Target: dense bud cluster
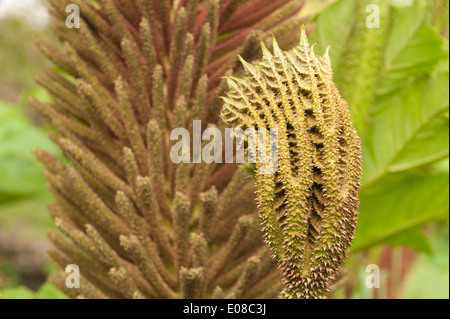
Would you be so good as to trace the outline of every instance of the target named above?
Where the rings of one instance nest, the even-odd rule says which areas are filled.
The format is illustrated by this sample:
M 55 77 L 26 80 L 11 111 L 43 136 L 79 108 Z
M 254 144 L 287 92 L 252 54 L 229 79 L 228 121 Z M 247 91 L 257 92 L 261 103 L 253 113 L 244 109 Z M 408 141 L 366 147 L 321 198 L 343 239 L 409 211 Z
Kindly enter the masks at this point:
M 253 182 L 248 173 L 234 164 L 176 164 L 169 160 L 169 152 L 173 143 L 169 138 L 172 129 L 182 127 L 193 131 L 189 123 L 200 119 L 205 126 L 220 126 L 221 96 L 226 87 L 225 74 L 237 74 L 242 71 L 237 54 L 253 60 L 259 41 L 265 41 L 272 33 L 283 38 L 284 45 L 291 46 L 299 21 L 298 12 L 303 4 L 302 0 L 69 0 L 50 0 L 50 12 L 55 17 L 54 30 L 62 45 L 62 51 L 44 43 L 38 44 L 55 66 L 45 69 L 45 76 L 38 77 L 38 81 L 48 92 L 52 102 L 33 101 L 33 105 L 47 116 L 54 129 L 50 136 L 61 148 L 69 163 L 63 163 L 44 151 L 37 151 L 36 155 L 46 167 L 47 184 L 55 199 L 48 209 L 61 232 L 49 231 L 49 237 L 54 247 L 49 253 L 50 260 L 61 271 L 50 278 L 52 283 L 72 298 L 272 298 L 281 290 L 279 274 L 263 242 L 256 211 Z M 67 289 L 65 267 L 70 264 L 79 265 L 81 279 L 80 289 Z M 78 5 L 81 16 L 80 29 L 66 27 L 67 5 Z

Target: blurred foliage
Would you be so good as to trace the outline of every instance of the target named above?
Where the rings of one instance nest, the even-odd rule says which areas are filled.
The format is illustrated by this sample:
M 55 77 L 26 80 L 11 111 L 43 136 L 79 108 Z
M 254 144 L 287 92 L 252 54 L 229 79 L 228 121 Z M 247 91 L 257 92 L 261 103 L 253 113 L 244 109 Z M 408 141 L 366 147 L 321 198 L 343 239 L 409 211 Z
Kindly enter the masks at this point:
M 34 80 L 34 75 L 40 73 L 42 66 L 46 61 L 45 57 L 40 52 L 34 42 L 34 38 L 39 37 L 54 42 L 53 36 L 48 28 L 42 29 L 35 28 L 18 17 L 11 17 L 0 20 L 0 100 L 15 103 L 19 102 L 19 98 L 23 92 L 36 87 Z
M 2 122 L 0 129 L 0 173 L 2 177 L 0 184 L 0 202 L 3 203 L 16 197 L 26 197 L 44 191 L 43 184 L 45 180 L 40 165 L 36 160 L 31 151 L 39 146 L 52 153 L 57 153 L 57 147 L 49 141 L 45 133 L 41 130 L 30 125 L 29 120 L 26 119 L 19 108 L 8 107 L 2 103 L 0 105 L 0 122 Z
M 37 293 L 32 291 L 23 286 L 14 287 L 5 289 L 2 292 L 3 296 L 0 296 L 0 299 L 67 299 L 67 297 L 52 285 L 48 283 L 44 283 Z
M 4 298 L 19 296 L 23 298 L 44 298 L 52 295 L 48 287 L 31 297 L 31 291 L 24 287 L 14 288 L 7 288 L 20 284 L 25 284 L 35 287 L 45 276 L 46 272 L 43 255 L 46 250 L 34 249 L 34 245 L 42 246 L 46 241 L 46 229 L 53 227 L 53 223 L 46 209 L 46 204 L 53 200 L 45 185 L 45 178 L 41 164 L 37 161 L 32 153 L 33 149 L 42 148 L 57 156 L 61 157 L 60 151 L 48 138 L 44 130 L 33 125 L 21 107 L 9 105 L 0 101 L 0 233 L 4 232 L 17 240 L 5 243 L 0 243 L 0 277 L 4 277 L 2 281 Z M 33 95 L 42 95 L 42 90 L 34 90 Z M 2 256 L 2 250 L 7 256 Z M 28 245 L 30 249 L 23 249 Z M 14 263 L 20 261 L 20 265 Z M 18 245 L 12 248 L 11 245 Z
M 33 149 L 42 148 L 53 154 L 60 156 L 60 150 L 48 138 L 45 132 L 41 129 L 33 126 L 23 113 L 20 108 L 12 107 L 0 102 L 0 199 L 0 221 L 3 228 L 12 230 L 17 222 L 24 222 L 29 225 L 36 226 L 36 230 L 43 235 L 42 228 L 50 226 L 51 222 L 45 211 L 45 202 L 52 200 L 45 184 L 45 178 L 41 164 L 37 161 L 32 153 Z M 38 235 L 34 231 L 32 235 Z

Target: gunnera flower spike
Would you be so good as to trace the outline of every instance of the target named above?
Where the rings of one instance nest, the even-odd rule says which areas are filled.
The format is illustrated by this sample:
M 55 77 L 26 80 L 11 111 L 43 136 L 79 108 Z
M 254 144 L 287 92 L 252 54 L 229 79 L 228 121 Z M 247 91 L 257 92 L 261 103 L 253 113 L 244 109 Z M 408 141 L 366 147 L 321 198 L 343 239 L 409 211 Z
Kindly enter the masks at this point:
M 337 273 L 349 252 L 357 224 L 359 204 L 358 191 L 360 187 L 361 163 L 361 147 L 360 140 L 351 121 L 347 102 L 341 97 L 332 79 L 332 69 L 328 51 L 322 56 L 317 56 L 309 45 L 304 28 L 302 28 L 300 44 L 289 52 L 281 51 L 274 37 L 272 55 L 262 43 L 263 59 L 258 65 L 252 65 L 241 59 L 245 69 L 245 75 L 242 79 L 227 77 L 230 90 L 224 99 L 225 103 L 222 113 L 224 121 L 236 128 L 257 130 L 261 128 L 277 130 L 278 164 L 275 173 L 262 172 L 263 164 L 261 159 L 256 158 L 256 196 L 266 242 L 270 247 L 282 273 L 284 288 L 280 296 L 286 298 L 326 298 Z
M 37 150 L 35 154 L 45 166 L 48 187 L 55 199 L 47 208 L 59 231 L 49 230 L 48 237 L 52 245 L 47 255 L 57 270 L 48 278 L 51 283 L 71 298 L 103 299 L 144 298 L 157 299 L 182 298 L 273 298 L 281 292 L 280 274 L 262 238 L 254 198 L 254 184 L 247 172 L 234 163 L 174 163 L 169 154 L 175 142 L 170 137 L 175 128 L 186 128 L 194 137 L 193 121 L 201 121 L 201 128 L 218 127 L 222 102 L 218 97 L 226 88 L 225 74 L 240 74 L 243 70 L 236 53 L 251 61 L 259 53 L 258 42 L 266 40 L 269 34 L 277 35 L 281 46 L 292 46 L 300 17 L 298 13 L 304 5 L 304 0 L 49 0 L 49 11 L 54 18 L 54 32 L 61 44 L 58 49 L 39 40 L 38 45 L 52 64 L 36 79 L 52 99 L 47 102 L 32 99 L 33 105 L 47 118 L 52 127 L 50 137 L 61 149 L 67 159 L 64 163 L 43 150 Z M 80 289 L 71 289 L 66 285 L 68 265 L 78 265 L 80 278 Z M 68 5 L 79 6 L 80 28 L 67 28 Z

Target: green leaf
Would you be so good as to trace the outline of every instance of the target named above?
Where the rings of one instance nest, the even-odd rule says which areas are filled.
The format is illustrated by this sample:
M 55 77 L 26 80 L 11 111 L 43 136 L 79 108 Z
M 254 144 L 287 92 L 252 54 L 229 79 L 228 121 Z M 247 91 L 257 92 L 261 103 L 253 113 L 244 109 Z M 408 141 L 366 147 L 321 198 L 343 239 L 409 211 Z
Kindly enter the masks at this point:
M 5 105 L 0 102 L 0 224 L 4 231 L 11 231 L 23 239 L 30 238 L 46 238 L 46 229 L 53 226 L 53 222 L 47 212 L 46 204 L 52 201 L 52 197 L 46 188 L 44 171 L 43 167 L 32 154 L 32 149 L 41 148 L 55 154 L 60 154 L 60 152 L 43 131 L 29 123 L 19 108 Z
M 409 175 L 405 177 L 401 176 L 389 176 L 378 182 L 378 187 L 372 187 L 373 191 L 365 190 L 360 193 L 361 206 L 360 210 L 360 214 L 353 251 L 359 251 L 387 241 L 391 237 L 395 235 L 439 219 L 448 219 L 449 203 L 449 175 L 446 173 L 438 174 L 423 174 Z
M 312 40 L 317 42 L 318 51 L 323 52 L 331 42 L 330 57 L 336 74 L 335 81 L 343 96 L 349 103 L 353 121 L 361 136 L 365 137 L 365 123 L 369 122 L 375 99 L 377 95 L 393 92 L 406 83 L 433 71 L 440 62 L 448 59 L 448 46 L 435 29 L 431 28 L 430 17 L 431 7 L 424 1 L 413 1 L 408 5 L 398 5 L 389 7 L 392 1 L 386 0 L 361 1 L 347 0 L 341 0 L 328 7 L 312 20 L 318 24 L 315 32 L 312 36 Z M 380 28 L 367 28 L 366 20 L 370 13 L 366 12 L 366 6 L 373 3 L 380 7 Z
M 392 19 L 393 21 L 388 41 L 385 52 L 385 62 L 384 69 L 381 75 L 381 80 L 377 90 L 377 94 L 383 94 L 393 90 L 403 85 L 405 81 L 412 77 L 419 76 L 432 70 L 440 60 L 448 57 L 448 51 L 444 42 L 436 30 L 429 25 L 430 9 L 427 3 L 422 1 L 415 1 L 412 6 L 394 7 Z
M 44 131 L 32 126 L 27 120 L 21 112 L 19 108 L 6 106 L 0 102 L 0 189 L 0 203 L 10 199 L 16 199 L 41 192 L 46 192 L 45 185 L 45 179 L 42 166 L 36 159 L 31 151 L 38 148 L 46 150 L 53 154 L 59 154 L 60 152 L 56 146 L 49 140 Z
M 330 5 L 312 20 L 317 26 L 313 34 L 310 38 L 310 43 L 317 42 L 316 47 L 318 52 L 324 52 L 329 45 L 332 44 L 330 48 L 329 53 L 334 68 L 336 71 L 344 55 L 347 50 L 355 22 L 355 13 L 357 9 L 357 0 L 340 0 Z
M 404 246 L 408 247 L 417 251 L 423 253 L 430 255 L 432 254 L 432 250 L 431 245 L 428 239 L 425 235 L 420 228 L 412 228 L 386 239 L 392 247 Z
M 428 172 L 444 172 L 449 173 L 450 169 L 450 161 L 448 157 L 443 160 L 437 162 L 427 167 L 425 167 L 425 170 Z
M 26 287 L 20 286 L 19 287 L 15 287 L 3 289 L 1 292 L 2 296 L 1 295 L 0 299 L 34 299 L 34 293 Z
M 44 283 L 39 290 L 35 295 L 36 300 L 37 299 L 67 299 L 69 298 L 55 287 L 49 283 Z
M 442 60 L 448 59 L 448 46 L 435 29 L 431 28 L 430 17 L 431 8 L 427 2 L 415 0 L 409 5 L 393 5 L 391 13 L 380 12 L 380 28 L 388 32 L 387 40 L 384 44 L 384 63 L 381 71 L 377 92 L 385 93 L 403 84 L 404 80 L 411 77 L 416 77 L 429 72 Z M 333 66 L 337 73 L 337 86 L 341 88 L 340 78 L 342 73 L 352 73 L 348 78 L 359 75 L 357 65 L 365 62 L 367 56 L 359 53 L 375 49 L 380 45 L 376 41 L 384 41 L 384 37 L 372 37 L 372 33 L 378 28 L 362 30 L 364 35 L 375 41 L 365 41 L 357 29 L 363 24 L 370 13 L 366 12 L 364 5 L 375 3 L 381 6 L 391 3 L 390 0 L 367 1 L 360 7 L 357 0 L 339 0 L 329 6 L 312 20 L 318 25 L 310 39 L 317 43 L 316 47 L 319 52 L 324 52 L 328 45 L 332 44 L 329 53 Z M 346 55 L 352 51 L 354 56 L 361 56 L 360 60 L 346 61 Z M 350 70 L 344 67 L 347 62 L 351 64 Z M 349 92 L 341 92 L 345 98 Z M 386 19 L 385 14 L 391 19 Z M 357 90 L 354 86 L 351 90 Z
M 371 118 L 371 137 L 364 140 L 364 168 L 363 187 L 368 187 L 376 181 L 382 179 L 386 174 L 409 170 L 447 157 L 449 153 L 449 126 L 448 109 L 449 105 L 448 92 L 448 73 L 446 72 L 421 78 L 393 93 L 378 98 L 374 113 Z

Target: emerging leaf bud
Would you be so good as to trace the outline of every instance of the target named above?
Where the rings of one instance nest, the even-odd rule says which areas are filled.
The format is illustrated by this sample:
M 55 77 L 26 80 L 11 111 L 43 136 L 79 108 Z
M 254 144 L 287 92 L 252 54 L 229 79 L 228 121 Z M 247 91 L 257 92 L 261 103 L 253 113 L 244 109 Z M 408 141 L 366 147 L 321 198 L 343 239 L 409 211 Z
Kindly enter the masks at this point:
M 309 44 L 303 27 L 299 45 L 289 52 L 282 52 L 274 38 L 272 55 L 262 43 L 263 59 L 256 67 L 242 60 L 246 76 L 242 79 L 227 77 L 230 90 L 221 114 L 224 121 L 241 129 L 276 129 L 278 136 L 278 169 L 274 174 L 261 173 L 262 163 L 256 158 L 256 195 L 266 241 L 272 250 L 280 268 L 285 286 L 282 296 L 288 298 L 326 298 L 336 274 L 348 254 L 357 224 L 359 204 L 358 193 L 360 186 L 361 164 L 361 147 L 360 140 L 351 122 L 347 103 L 342 98 L 332 80 L 332 68 L 328 53 L 321 57 L 315 55 Z

